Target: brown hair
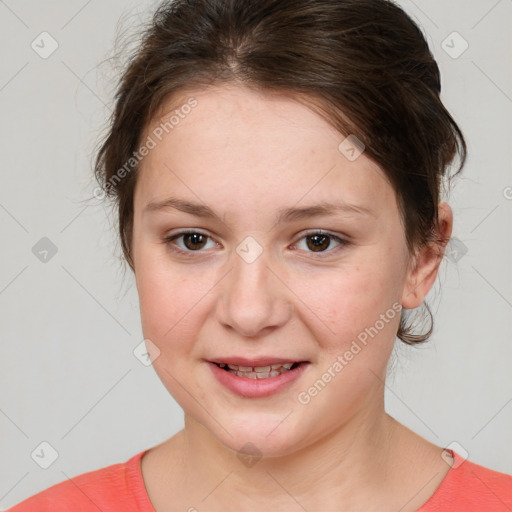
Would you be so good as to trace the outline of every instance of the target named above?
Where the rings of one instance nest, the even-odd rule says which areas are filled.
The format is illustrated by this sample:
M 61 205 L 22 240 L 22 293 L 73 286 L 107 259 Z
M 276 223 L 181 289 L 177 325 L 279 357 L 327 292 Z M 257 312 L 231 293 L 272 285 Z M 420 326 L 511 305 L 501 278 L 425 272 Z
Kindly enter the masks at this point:
M 291 93 L 308 102 L 343 135 L 354 134 L 365 146 L 365 154 L 380 166 L 396 192 L 409 254 L 431 241 L 439 241 L 437 207 L 440 201 L 440 189 L 448 167 L 457 154 L 460 158 L 459 173 L 466 159 L 466 145 L 462 133 L 440 100 L 440 76 L 438 67 L 419 28 L 404 11 L 389 0 L 175 0 L 162 3 L 156 11 L 149 27 L 144 31 L 140 45 L 131 58 L 120 80 L 108 133 L 96 156 L 95 175 L 104 192 L 116 202 L 120 236 L 124 257 L 134 271 L 131 249 L 133 222 L 133 200 L 139 161 L 133 157 L 139 146 L 144 131 L 158 110 L 171 94 L 188 89 L 235 81 L 261 90 Z M 409 344 L 427 341 L 433 329 L 433 318 L 425 302 L 431 321 L 429 332 L 414 335 L 403 310 L 397 337 Z

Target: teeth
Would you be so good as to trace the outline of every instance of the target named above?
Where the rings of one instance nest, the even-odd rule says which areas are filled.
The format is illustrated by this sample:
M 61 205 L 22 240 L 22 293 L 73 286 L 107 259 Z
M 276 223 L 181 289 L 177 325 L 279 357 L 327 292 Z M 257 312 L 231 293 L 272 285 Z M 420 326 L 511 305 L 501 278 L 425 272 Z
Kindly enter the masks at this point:
M 272 377 L 276 377 L 290 370 L 294 363 L 290 362 L 289 363 L 268 365 L 267 366 L 255 367 L 240 366 L 231 364 L 219 363 L 220 368 L 225 368 L 228 372 L 241 377 L 256 379 L 262 379 Z
M 254 371 L 259 373 L 260 372 L 270 372 L 271 368 L 271 366 L 266 366 L 262 367 L 254 367 Z

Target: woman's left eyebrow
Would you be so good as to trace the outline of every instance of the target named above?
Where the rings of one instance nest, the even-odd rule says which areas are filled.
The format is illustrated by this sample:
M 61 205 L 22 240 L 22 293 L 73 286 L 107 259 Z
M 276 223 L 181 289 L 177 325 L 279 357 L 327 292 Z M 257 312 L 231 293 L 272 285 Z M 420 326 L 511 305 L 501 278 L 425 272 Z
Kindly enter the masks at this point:
M 276 223 L 289 222 L 321 216 L 331 216 L 342 213 L 376 217 L 375 212 L 365 206 L 339 202 L 335 203 L 321 202 L 322 203 L 300 207 L 291 207 L 278 210 Z M 207 205 L 192 202 L 182 199 L 171 197 L 161 201 L 151 202 L 144 207 L 143 213 L 152 212 L 169 209 L 175 209 L 199 217 L 221 220 L 219 216 Z
M 323 202 L 313 205 L 301 207 L 295 207 L 283 209 L 278 212 L 277 222 L 288 222 L 321 216 L 331 216 L 342 213 L 351 214 L 355 214 L 363 216 L 376 216 L 375 212 L 364 206 L 351 204 L 343 202 L 334 203 Z

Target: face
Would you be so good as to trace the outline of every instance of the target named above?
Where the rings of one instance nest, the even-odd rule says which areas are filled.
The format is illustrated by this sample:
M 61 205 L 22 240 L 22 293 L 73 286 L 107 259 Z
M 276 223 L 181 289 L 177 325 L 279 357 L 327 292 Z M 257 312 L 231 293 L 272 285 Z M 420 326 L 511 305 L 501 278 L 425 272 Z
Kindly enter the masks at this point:
M 408 254 L 395 194 L 380 168 L 362 153 L 355 161 L 337 147 L 345 139 L 317 114 L 290 97 L 225 85 L 191 93 L 167 103 L 145 133 L 156 142 L 142 162 L 134 197 L 133 256 L 144 337 L 158 347 L 159 355 L 152 364 L 164 385 L 185 411 L 186 418 L 193 418 L 230 449 L 238 450 L 250 441 L 266 456 L 285 455 L 307 446 L 357 418 L 381 411 L 385 370 L 399 324 L 400 309 L 408 290 Z M 219 366 L 228 363 L 244 367 L 253 373 L 232 374 Z M 176 108 L 178 112 L 171 129 L 158 130 Z

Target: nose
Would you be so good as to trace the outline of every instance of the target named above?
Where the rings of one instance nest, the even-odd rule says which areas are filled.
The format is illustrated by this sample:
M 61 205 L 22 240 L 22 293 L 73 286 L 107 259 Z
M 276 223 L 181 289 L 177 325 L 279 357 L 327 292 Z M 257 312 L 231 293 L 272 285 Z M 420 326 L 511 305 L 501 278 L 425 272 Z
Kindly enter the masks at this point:
M 233 254 L 233 268 L 222 282 L 221 294 L 217 310 L 217 320 L 225 326 L 233 329 L 243 337 L 257 337 L 286 324 L 292 315 L 293 309 L 292 292 L 285 284 L 278 265 L 270 266 L 264 252 L 254 261 L 247 261 L 238 254 Z

